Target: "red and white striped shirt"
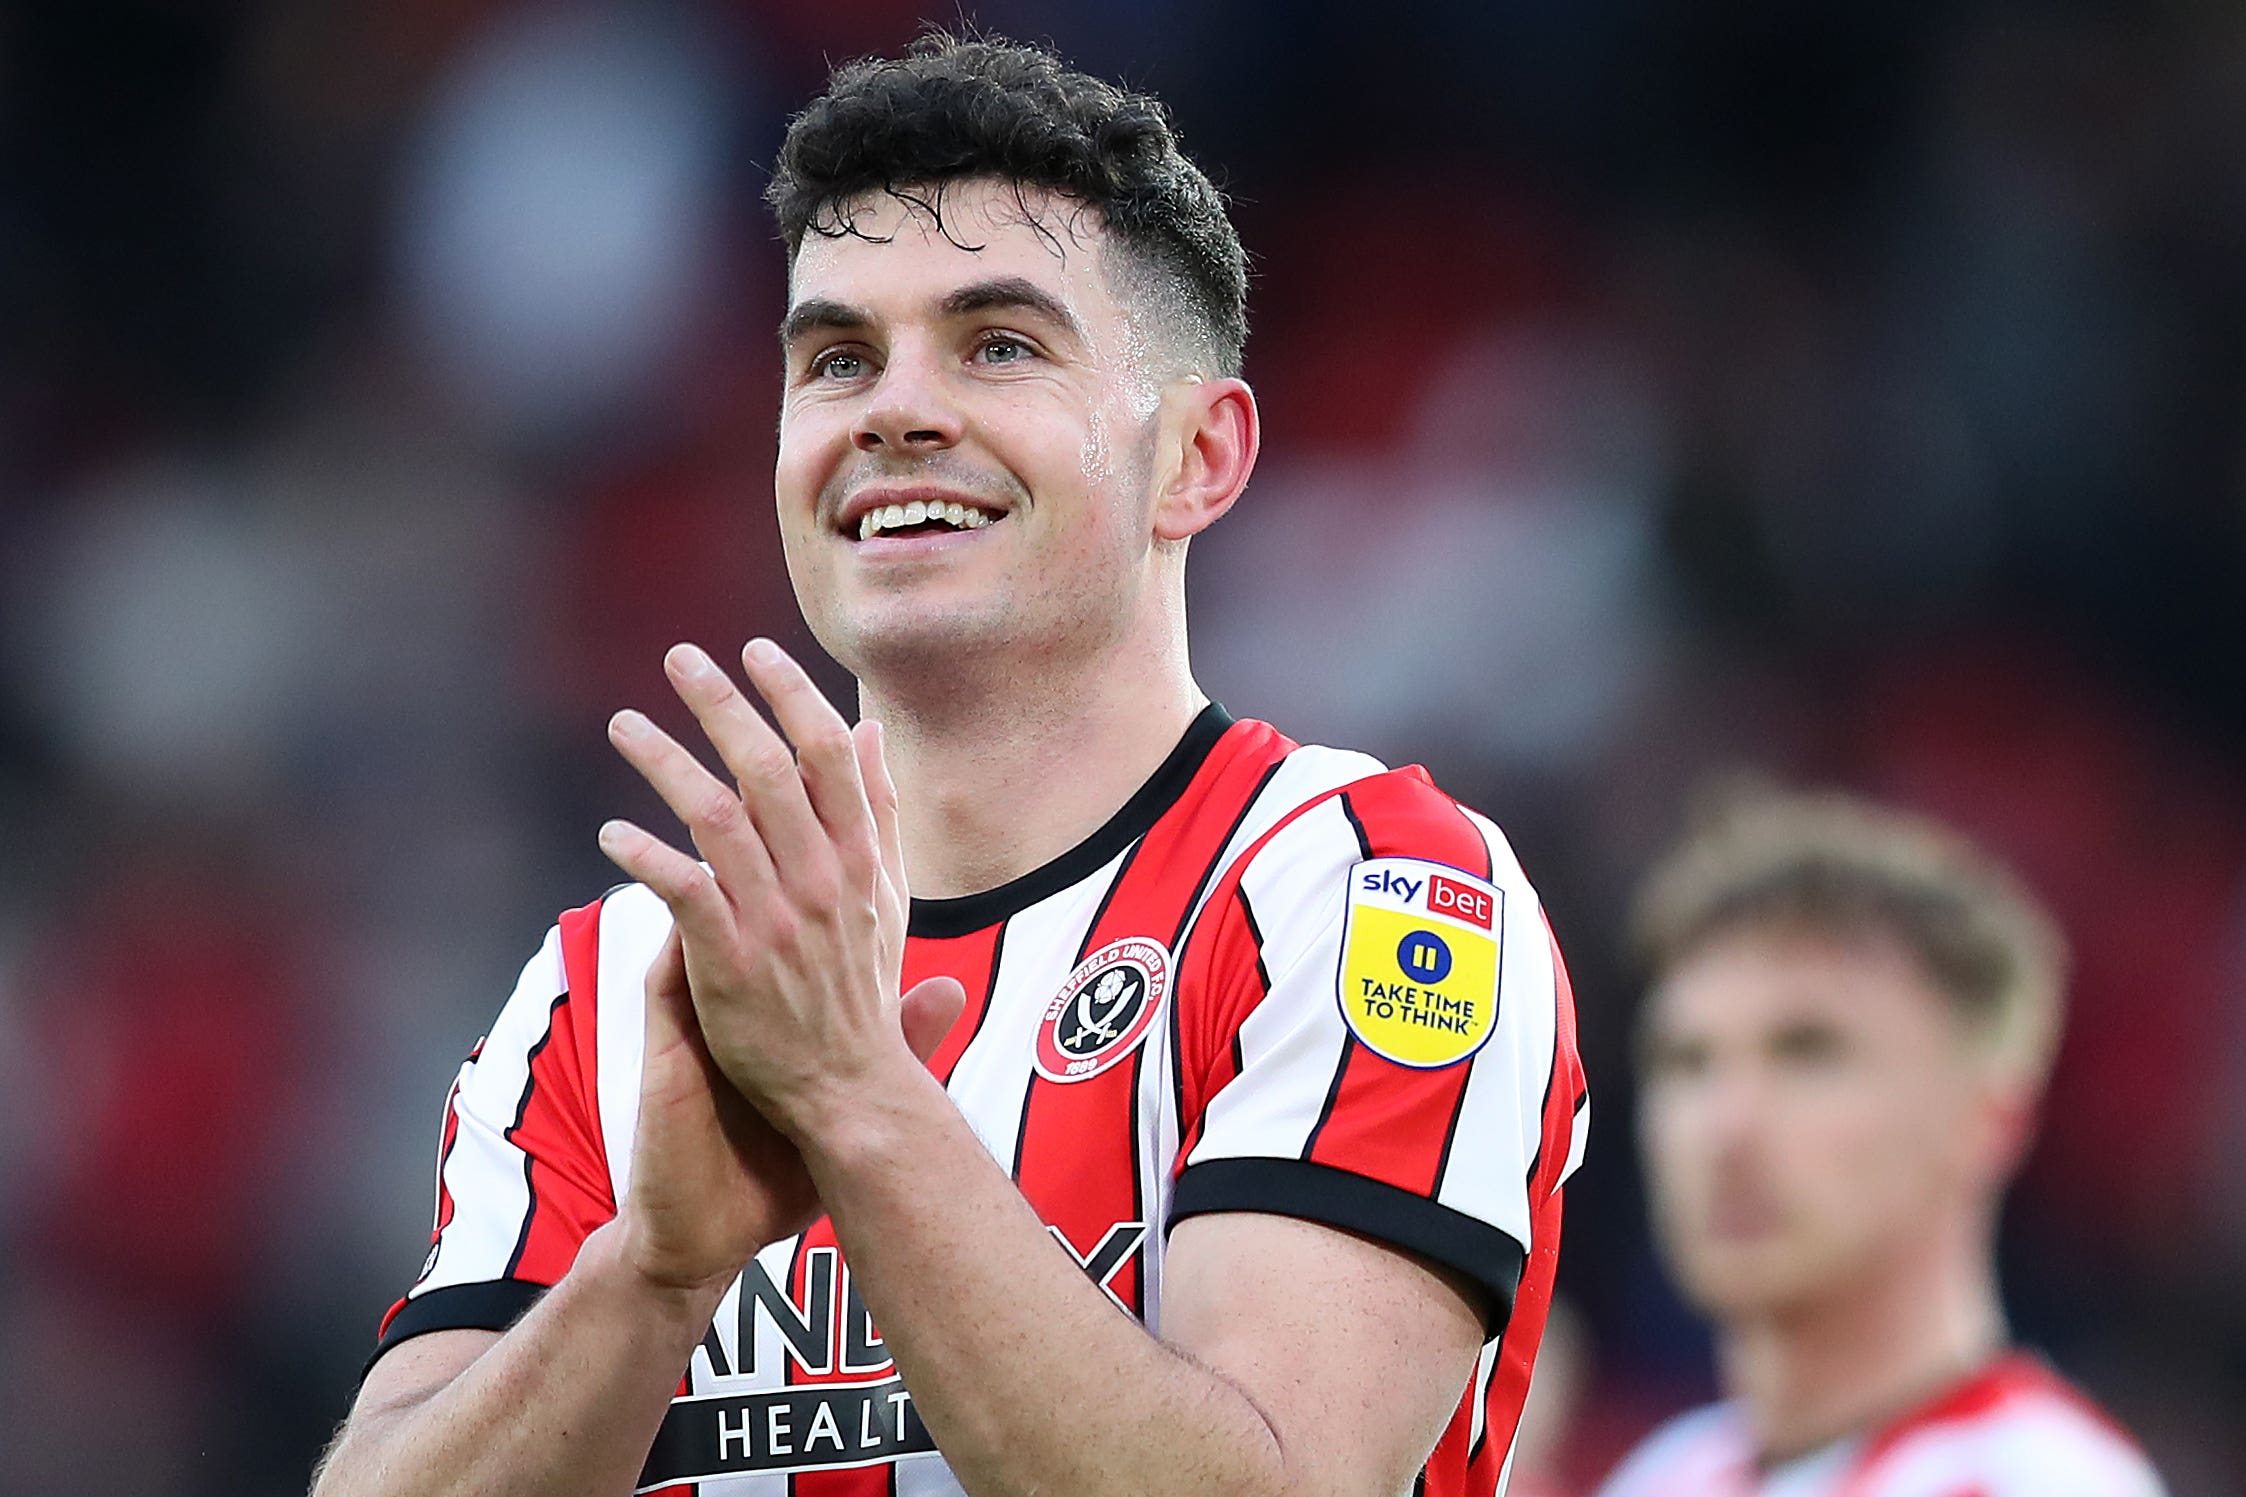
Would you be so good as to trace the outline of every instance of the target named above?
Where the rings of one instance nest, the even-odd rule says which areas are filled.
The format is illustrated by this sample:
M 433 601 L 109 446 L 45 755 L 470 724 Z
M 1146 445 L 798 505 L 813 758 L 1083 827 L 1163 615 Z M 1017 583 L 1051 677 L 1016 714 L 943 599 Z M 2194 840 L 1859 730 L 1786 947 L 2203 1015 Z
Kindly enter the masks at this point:
M 1847 1438 L 1785 1463 L 1759 1468 L 1752 1441 L 1732 1405 L 1717 1404 L 1680 1416 L 1655 1431 L 1610 1477 L 1598 1497 L 2159 1497 L 2165 1489 L 2135 1442 L 2085 1396 L 2034 1356 L 2013 1352 L 1997 1359 L 1927 1403 L 1876 1431 Z
M 1580 1161 L 1589 1117 L 1565 972 L 1535 897 L 1498 830 L 1412 769 L 1389 771 L 1364 755 L 1306 746 L 1211 707 L 1111 822 L 1066 855 L 996 890 L 962 899 L 913 902 L 904 981 L 950 973 L 967 987 L 968 1008 L 929 1063 L 984 1144 L 1093 1282 L 1159 1334 L 1165 1229 L 1193 1213 L 1248 1210 L 1296 1215 L 1378 1238 L 1471 1277 L 1491 1296 L 1494 1332 L 1423 1477 L 1430 1497 L 1487 1497 L 1501 1489 L 1557 1263 L 1562 1183 Z M 384 1320 L 380 1349 L 435 1328 L 503 1329 L 568 1269 L 581 1242 L 623 1198 L 637 1108 L 645 972 L 669 928 L 666 909 L 633 885 L 563 916 L 447 1098 L 433 1248 L 420 1278 Z M 640 1491 L 698 1486 L 712 1497 L 853 1497 L 958 1493 L 854 1285 L 829 1221 L 760 1252 L 721 1303 L 647 1459 Z

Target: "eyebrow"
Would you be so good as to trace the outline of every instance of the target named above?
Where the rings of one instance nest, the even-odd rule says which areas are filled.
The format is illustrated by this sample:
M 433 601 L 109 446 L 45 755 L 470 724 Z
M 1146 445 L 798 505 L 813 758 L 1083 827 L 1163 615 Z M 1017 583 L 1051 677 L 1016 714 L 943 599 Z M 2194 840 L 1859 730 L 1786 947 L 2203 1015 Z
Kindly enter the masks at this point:
M 1016 309 L 1030 312 L 1084 341 L 1085 327 L 1061 300 L 1034 282 L 1019 276 L 1004 276 L 970 283 L 950 291 L 934 305 L 940 317 L 955 318 L 992 310 Z M 788 311 L 778 331 L 783 350 L 789 349 L 814 330 L 863 331 L 876 320 L 866 309 L 830 299 L 814 297 L 799 303 Z
M 791 348 L 812 330 L 860 331 L 871 325 L 872 317 L 863 309 L 826 298 L 811 298 L 797 304 L 788 311 L 779 329 L 779 337 L 783 350 Z
M 937 304 L 941 315 L 954 317 L 996 309 L 1017 309 L 1032 312 L 1081 340 L 1084 336 L 1083 326 L 1066 305 L 1044 288 L 1021 276 L 1005 276 L 967 284 L 949 293 Z

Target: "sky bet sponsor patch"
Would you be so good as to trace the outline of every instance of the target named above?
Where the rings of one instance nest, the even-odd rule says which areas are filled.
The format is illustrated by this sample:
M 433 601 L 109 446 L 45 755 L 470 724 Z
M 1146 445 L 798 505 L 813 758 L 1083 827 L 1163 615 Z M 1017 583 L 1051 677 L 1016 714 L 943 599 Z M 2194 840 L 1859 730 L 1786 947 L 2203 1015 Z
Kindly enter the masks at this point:
M 1338 994 L 1345 1021 L 1358 1040 L 1376 1053 L 1401 1065 L 1427 1069 L 1455 1064 L 1473 1055 L 1494 1031 L 1497 1018 L 1503 894 L 1491 884 L 1453 868 L 1416 859 L 1386 858 L 1361 863 L 1352 868 Z

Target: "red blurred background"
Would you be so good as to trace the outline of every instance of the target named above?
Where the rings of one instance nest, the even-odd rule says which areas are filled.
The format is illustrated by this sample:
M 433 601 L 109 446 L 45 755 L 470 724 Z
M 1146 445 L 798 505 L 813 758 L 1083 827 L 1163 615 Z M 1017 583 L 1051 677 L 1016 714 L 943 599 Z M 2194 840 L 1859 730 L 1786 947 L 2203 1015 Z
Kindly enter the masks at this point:
M 1632 1155 L 1625 1041 L 1637 991 L 1617 936 L 1629 884 L 1709 777 L 1747 771 L 1848 785 L 1947 816 L 2012 857 L 2065 916 L 2081 966 L 2045 1137 L 2007 1217 L 2004 1273 L 2016 1326 L 2138 1429 L 2182 1497 L 2246 1488 L 2246 278 L 2246 13 L 2228 5 L 1718 0 L 1004 2 L 969 13 L 1169 99 L 1191 148 L 1230 187 L 1256 268 L 1248 371 L 1265 404 L 1267 456 L 1241 510 L 1196 550 L 1194 605 L 1204 683 L 1238 713 L 1430 767 L 1513 834 L 1574 966 L 1600 1127 L 1571 1201 L 1562 1284 L 1581 1316 L 1587 1384 L 1556 1468 L 1583 1483 L 1654 1419 L 1708 1392 L 1706 1345 L 1650 1258 Z M 0 835 L 0 1391 L 12 1492 L 297 1492 L 392 1298 L 424 1253 L 436 1108 L 551 914 L 613 881 L 591 838 L 605 815 L 653 813 L 601 732 L 615 706 L 663 707 L 659 654 L 674 639 L 800 638 L 768 512 L 782 264 L 757 194 L 782 125 L 839 58 L 898 45 L 920 22 L 914 3 L 87 0 L 0 12 Z

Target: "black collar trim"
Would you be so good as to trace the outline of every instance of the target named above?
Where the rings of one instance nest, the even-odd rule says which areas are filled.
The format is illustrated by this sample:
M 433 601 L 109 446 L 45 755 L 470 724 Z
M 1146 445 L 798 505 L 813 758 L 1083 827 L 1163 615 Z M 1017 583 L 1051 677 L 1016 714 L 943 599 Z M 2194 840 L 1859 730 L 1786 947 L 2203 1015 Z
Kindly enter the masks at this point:
M 967 935 L 998 923 L 1082 881 L 1138 840 L 1180 799 L 1234 719 L 1220 704 L 1211 703 L 1196 716 L 1166 760 L 1112 817 L 1084 841 L 1040 867 L 986 892 L 945 899 L 912 899 L 908 934 L 922 939 L 949 939 Z

